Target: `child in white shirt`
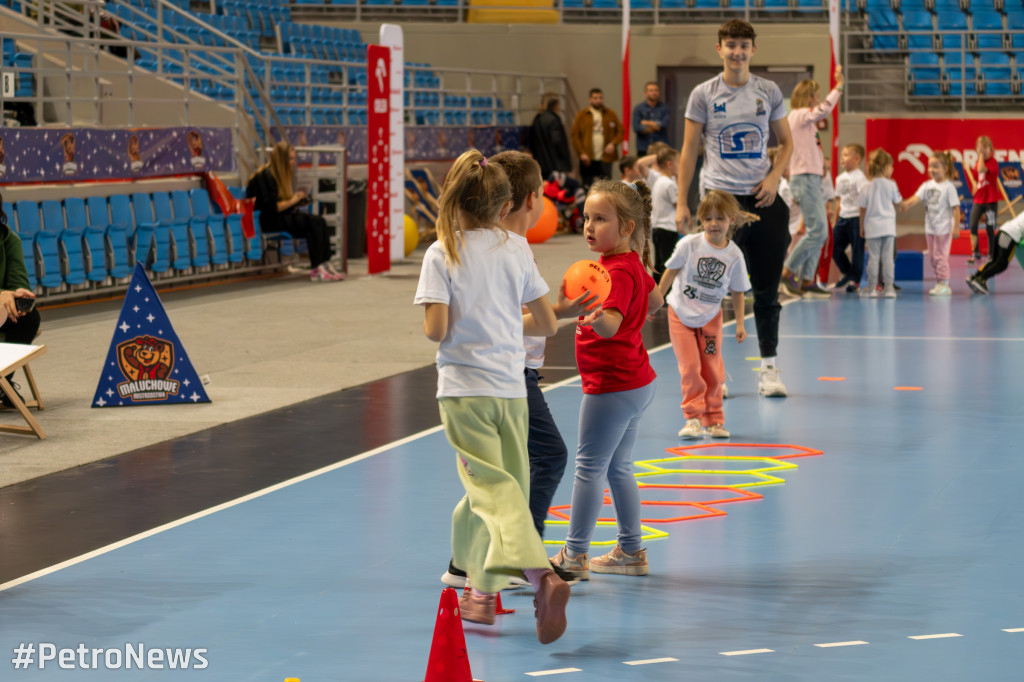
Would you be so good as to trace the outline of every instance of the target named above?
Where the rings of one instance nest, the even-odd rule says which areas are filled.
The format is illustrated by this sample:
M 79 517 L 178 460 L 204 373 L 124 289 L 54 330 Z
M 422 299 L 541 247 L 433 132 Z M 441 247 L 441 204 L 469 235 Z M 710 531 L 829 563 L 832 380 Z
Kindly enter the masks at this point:
M 864 243 L 860 229 L 860 212 L 858 206 L 858 198 L 865 191 L 868 181 L 860 167 L 865 155 L 865 149 L 859 144 L 851 144 L 843 147 L 839 161 L 844 171 L 836 179 L 835 185 L 838 204 L 833 217 L 833 244 L 832 257 L 842 276 L 834 286 L 837 290 L 845 287 L 847 292 L 857 292 L 863 274 L 864 262 Z M 851 251 L 850 258 L 845 254 L 848 246 Z
M 697 213 L 704 232 L 685 236 L 677 243 L 659 283 L 660 290 L 664 293 L 674 284 L 667 296 L 670 336 L 681 377 L 682 409 L 686 423 L 679 433 L 680 437 L 690 439 L 708 435 L 713 438 L 727 438 L 731 436 L 724 426 L 723 397 L 724 365 L 721 353 L 722 337 L 722 318 L 721 303 L 727 292 L 731 295 L 735 313 L 737 342 L 742 342 L 746 337 L 744 322 L 744 292 L 751 289 L 742 250 L 728 238 L 732 227 L 758 220 L 756 215 L 742 212 L 736 199 L 725 191 L 713 190 L 705 194 Z
M 930 179 L 924 182 L 913 196 L 906 199 L 900 205 L 901 212 L 923 201 L 926 207 L 925 230 L 928 250 L 937 283 L 928 293 L 934 296 L 948 296 L 953 293 L 949 285 L 949 255 L 952 241 L 959 233 L 960 217 L 959 200 L 956 188 L 950 179 L 953 171 L 953 160 L 948 152 L 934 152 L 929 159 L 928 168 Z
M 867 175 L 869 182 L 864 192 L 859 196 L 857 205 L 860 209 L 860 235 L 865 239 L 868 250 L 868 271 L 867 286 L 859 295 L 867 297 L 879 297 L 876 289 L 881 269 L 882 296 L 886 298 L 896 298 L 894 277 L 896 224 L 895 217 L 895 207 L 903 200 L 896 183 L 890 179 L 894 169 L 892 156 L 882 148 L 878 148 L 869 155 Z

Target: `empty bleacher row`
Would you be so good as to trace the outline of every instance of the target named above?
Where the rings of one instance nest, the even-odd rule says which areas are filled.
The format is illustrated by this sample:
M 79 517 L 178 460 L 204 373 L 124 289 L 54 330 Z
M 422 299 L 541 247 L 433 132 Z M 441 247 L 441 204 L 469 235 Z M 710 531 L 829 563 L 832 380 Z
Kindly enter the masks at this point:
M 858 7 L 865 17 L 871 37 L 869 47 L 880 54 L 906 54 L 908 93 L 916 97 L 968 97 L 1006 98 L 1021 95 L 1024 78 L 1024 4 L 1019 0 L 858 0 Z
M 188 190 L 163 191 L 41 201 L 21 200 L 2 204 L 8 225 L 20 236 L 31 287 L 47 295 L 81 289 L 116 286 L 130 275 L 137 260 L 154 276 L 174 276 L 262 264 L 265 242 L 271 236 L 260 234 L 257 215 L 254 220 L 255 236 L 246 239 L 243 231 L 241 214 L 223 215 L 212 210 L 206 189 Z M 289 242 L 281 251 L 281 256 L 295 252 L 289 235 L 277 234 L 274 238 Z

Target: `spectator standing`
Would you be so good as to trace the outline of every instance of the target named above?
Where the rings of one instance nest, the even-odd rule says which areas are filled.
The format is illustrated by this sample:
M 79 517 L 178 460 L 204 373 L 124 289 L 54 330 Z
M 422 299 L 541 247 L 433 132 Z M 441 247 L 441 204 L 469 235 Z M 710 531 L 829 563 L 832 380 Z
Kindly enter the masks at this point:
M 636 135 L 636 148 L 638 157 L 645 156 L 651 143 L 658 142 L 669 144 L 668 137 L 668 131 L 670 112 L 669 107 L 660 101 L 660 90 L 658 84 L 652 81 L 645 84 L 645 99 L 634 108 L 632 115 L 632 128 Z
M 618 159 L 618 150 L 623 138 L 624 132 L 620 121 L 615 111 L 604 106 L 602 89 L 592 88 L 589 93 L 589 106 L 576 114 L 570 135 L 571 145 L 579 158 L 581 183 L 586 192 L 597 177 L 611 178 L 611 164 Z

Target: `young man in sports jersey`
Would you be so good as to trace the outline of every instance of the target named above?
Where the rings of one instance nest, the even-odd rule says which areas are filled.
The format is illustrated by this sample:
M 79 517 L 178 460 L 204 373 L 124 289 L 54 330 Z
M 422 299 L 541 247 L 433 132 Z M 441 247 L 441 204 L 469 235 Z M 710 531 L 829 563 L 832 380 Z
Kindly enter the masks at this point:
M 679 196 L 686 197 L 694 178 L 699 148 L 704 144 L 704 160 L 701 177 L 703 190 L 718 189 L 734 195 L 743 210 L 757 214 L 760 219 L 737 230 L 733 239 L 743 252 L 754 295 L 753 309 L 762 362 L 758 383 L 759 395 L 786 397 L 786 389 L 779 377 L 776 361 L 780 310 L 778 291 L 790 237 L 788 229 L 789 210 L 777 191 L 780 179 L 789 162 L 793 147 L 783 96 L 775 83 L 751 74 L 749 62 L 756 52 L 754 28 L 746 21 L 732 20 L 720 26 L 716 50 L 724 65 L 723 73 L 697 86 L 690 95 L 685 115 L 684 141 L 679 163 L 678 180 Z M 692 230 L 690 211 L 686 201 L 679 201 L 676 210 L 676 228 L 682 234 Z M 773 166 L 767 155 L 768 132 L 774 132 L 779 149 Z

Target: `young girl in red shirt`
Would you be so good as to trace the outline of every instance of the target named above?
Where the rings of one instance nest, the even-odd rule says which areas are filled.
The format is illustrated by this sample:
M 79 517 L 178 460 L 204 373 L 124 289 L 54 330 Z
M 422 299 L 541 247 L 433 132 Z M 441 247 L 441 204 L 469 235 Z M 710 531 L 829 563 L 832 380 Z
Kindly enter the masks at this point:
M 979 136 L 976 142 L 976 150 L 979 157 L 975 167 L 976 179 L 973 203 L 969 219 L 970 238 L 972 253 L 967 262 L 972 264 L 981 258 L 978 237 L 978 228 L 981 217 L 985 215 L 988 244 L 987 253 L 992 254 L 995 242 L 995 228 L 997 208 L 1000 197 L 998 174 L 998 163 L 994 158 L 994 146 L 989 136 Z
M 651 191 L 642 180 L 632 184 L 600 180 L 591 187 L 584 207 L 584 235 L 591 251 L 600 254 L 600 262 L 611 276 L 612 289 L 602 308 L 582 319 L 576 333 L 576 357 L 584 394 L 581 404 L 575 474 L 568 533 L 565 546 L 551 561 L 580 580 L 589 579 L 590 572 L 641 575 L 648 574 L 646 550 L 642 548 L 639 493 L 632 466 L 632 451 L 641 417 L 654 398 L 656 377 L 640 335 L 647 315 L 660 308 L 664 300 L 648 270 L 652 267 L 651 240 Z M 617 547 L 604 556 L 589 559 L 590 540 L 604 502 L 605 479 L 610 489 L 618 524 Z

